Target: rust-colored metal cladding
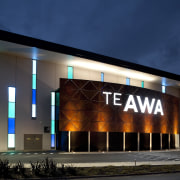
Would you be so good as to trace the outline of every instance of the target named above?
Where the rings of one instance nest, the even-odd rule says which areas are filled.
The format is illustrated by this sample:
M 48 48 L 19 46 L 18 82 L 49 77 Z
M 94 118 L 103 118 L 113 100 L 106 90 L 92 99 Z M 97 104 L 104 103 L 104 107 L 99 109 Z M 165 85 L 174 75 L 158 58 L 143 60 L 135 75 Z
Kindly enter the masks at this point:
M 175 134 L 179 133 L 179 98 L 159 92 L 143 88 L 132 86 L 102 82 L 82 80 L 70 79 L 60 79 L 60 110 L 59 127 L 59 131 L 83 131 L 106 132 L 106 131 L 113 132 L 129 132 L 152 133 L 168 133 Z M 151 104 L 153 97 L 155 100 L 154 106 L 152 112 L 148 112 L 147 108 L 142 112 L 137 96 L 140 96 L 142 104 L 144 104 L 146 96 Z M 126 112 L 125 107 L 130 95 L 132 95 L 134 99 L 134 102 L 136 105 L 137 111 L 136 113 L 134 108 L 129 108 Z M 163 115 L 159 112 L 155 113 L 156 104 L 159 107 L 156 103 L 159 99 L 162 105 Z M 119 93 L 116 99 L 116 103 L 114 103 L 114 93 Z M 107 96 L 102 92 L 109 92 L 111 93 Z M 132 100 L 128 106 L 132 107 L 133 102 Z M 108 96 L 108 103 L 106 101 Z

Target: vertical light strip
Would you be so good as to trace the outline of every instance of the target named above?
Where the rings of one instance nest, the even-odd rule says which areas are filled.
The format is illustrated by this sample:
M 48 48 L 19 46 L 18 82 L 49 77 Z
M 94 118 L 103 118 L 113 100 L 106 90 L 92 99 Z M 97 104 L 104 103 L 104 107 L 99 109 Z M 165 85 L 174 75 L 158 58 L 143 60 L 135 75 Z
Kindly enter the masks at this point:
M 144 88 L 144 81 L 141 81 L 141 87 Z
M 166 93 L 166 86 L 162 85 L 162 93 Z
M 15 148 L 15 99 L 16 91 L 15 87 L 8 87 L 8 148 Z
M 55 92 L 51 92 L 51 148 L 55 148 Z
M 126 85 L 130 85 L 130 78 L 126 78 Z
M 105 73 L 101 72 L 101 82 L 104 82 L 104 74 Z
M 72 66 L 68 66 L 68 79 L 73 79 L 73 67 Z
M 37 94 L 36 89 L 37 73 L 37 60 L 33 59 L 32 62 L 32 118 L 36 118 L 37 114 L 36 113 L 36 92 Z

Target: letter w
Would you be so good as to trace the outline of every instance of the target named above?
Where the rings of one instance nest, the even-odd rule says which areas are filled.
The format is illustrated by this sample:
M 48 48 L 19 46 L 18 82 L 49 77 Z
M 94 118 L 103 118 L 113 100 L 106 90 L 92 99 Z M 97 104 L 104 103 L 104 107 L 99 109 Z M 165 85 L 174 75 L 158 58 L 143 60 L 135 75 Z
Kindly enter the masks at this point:
M 150 105 L 148 97 L 145 97 L 144 104 L 142 104 L 141 97 L 139 96 L 137 96 L 137 98 L 141 112 L 142 113 L 144 113 L 147 107 L 147 109 L 149 114 L 151 114 L 152 113 L 155 101 L 155 99 L 153 98 Z

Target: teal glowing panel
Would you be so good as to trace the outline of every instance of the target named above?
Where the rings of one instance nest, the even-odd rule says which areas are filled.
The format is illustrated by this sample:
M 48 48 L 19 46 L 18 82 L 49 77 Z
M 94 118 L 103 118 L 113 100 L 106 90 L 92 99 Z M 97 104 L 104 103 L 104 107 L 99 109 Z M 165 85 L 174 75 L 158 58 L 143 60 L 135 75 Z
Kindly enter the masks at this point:
M 36 74 L 33 74 L 32 77 L 32 89 L 36 89 Z
M 166 93 L 166 86 L 162 85 L 162 93 Z
M 15 118 L 15 103 L 13 102 L 9 102 L 8 105 L 8 118 Z
M 141 82 L 141 87 L 144 88 L 144 81 Z
M 130 85 L 130 78 L 126 78 L 126 85 Z
M 55 134 L 55 120 L 51 120 L 51 134 Z
M 8 134 L 15 134 L 15 118 L 8 118 Z
M 58 92 L 56 92 L 55 97 L 55 105 L 58 106 L 60 105 L 60 93 Z
M 104 82 L 104 74 L 105 73 L 101 72 L 101 82 Z
M 68 79 L 73 79 L 73 67 L 72 66 L 68 66 Z

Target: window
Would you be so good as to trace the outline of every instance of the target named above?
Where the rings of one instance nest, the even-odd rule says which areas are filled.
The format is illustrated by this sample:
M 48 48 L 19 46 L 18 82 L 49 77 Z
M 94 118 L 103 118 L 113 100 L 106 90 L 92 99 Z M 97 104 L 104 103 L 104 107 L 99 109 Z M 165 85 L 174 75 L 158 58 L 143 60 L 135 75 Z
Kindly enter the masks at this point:
M 130 85 L 130 78 L 126 78 L 126 85 Z
M 104 74 L 105 73 L 101 72 L 101 82 L 104 82 Z
M 54 148 L 55 146 L 55 92 L 51 92 L 51 148 Z
M 72 66 L 68 66 L 68 79 L 73 79 L 73 67 Z
M 141 82 L 141 87 L 144 88 L 144 81 Z
M 32 118 L 36 118 L 37 114 L 36 116 L 36 92 L 37 94 L 36 89 L 37 73 L 37 60 L 33 59 L 32 62 Z
M 15 148 L 15 97 L 16 91 L 15 87 L 8 87 L 8 148 Z
M 166 93 L 166 86 L 162 85 L 162 93 Z

